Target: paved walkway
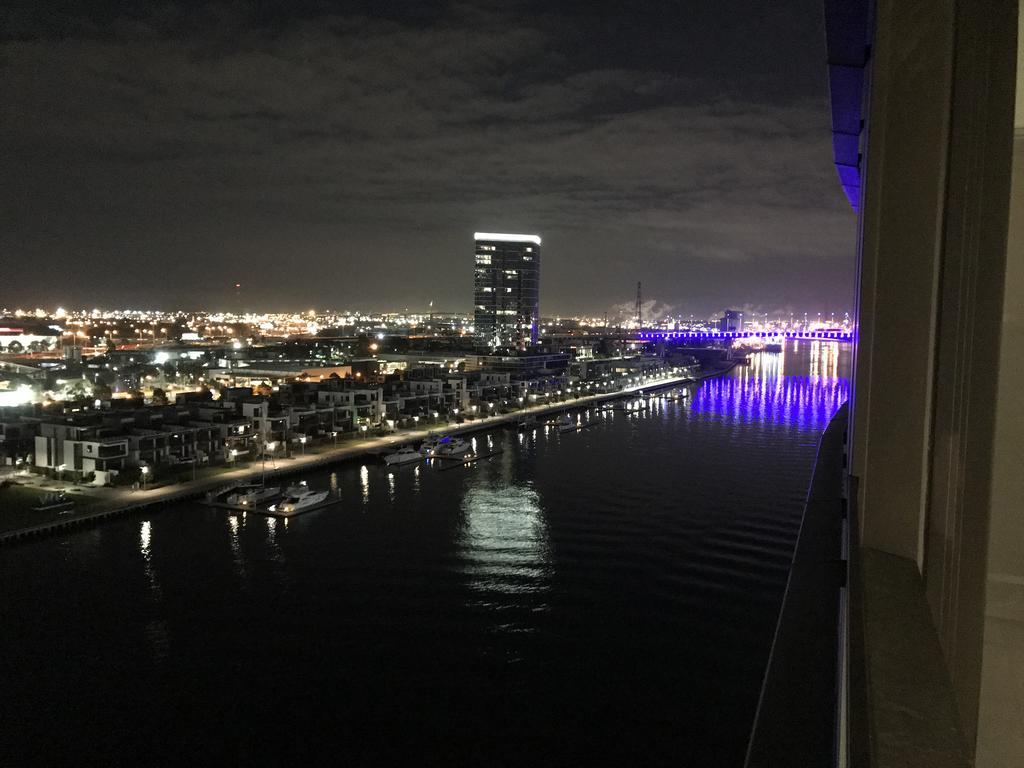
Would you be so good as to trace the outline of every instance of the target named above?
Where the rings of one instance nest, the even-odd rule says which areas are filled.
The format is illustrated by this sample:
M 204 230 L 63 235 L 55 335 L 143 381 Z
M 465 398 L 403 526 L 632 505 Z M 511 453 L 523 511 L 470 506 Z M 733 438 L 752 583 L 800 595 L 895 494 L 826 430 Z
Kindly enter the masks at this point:
M 667 377 L 654 379 L 613 392 L 595 394 L 561 402 L 527 407 L 512 413 L 483 417 L 461 424 L 433 425 L 429 428 L 404 431 L 385 436 L 357 439 L 336 447 L 322 447 L 284 459 L 277 459 L 265 468 L 265 476 L 269 478 L 297 473 L 314 467 L 381 453 L 437 434 L 456 435 L 485 430 L 529 416 L 544 416 L 591 406 L 596 403 L 627 397 L 640 391 L 666 388 L 692 382 L 692 378 Z M 258 481 L 264 474 L 262 463 L 254 463 L 238 469 L 219 473 L 215 476 L 143 490 L 120 488 L 97 488 L 94 493 L 103 499 L 83 513 L 68 515 L 61 519 L 0 533 L 0 544 L 53 530 L 71 527 L 159 504 L 199 496 L 228 487 Z M 697 380 L 720 375 L 732 369 L 734 364 L 726 368 L 700 374 Z

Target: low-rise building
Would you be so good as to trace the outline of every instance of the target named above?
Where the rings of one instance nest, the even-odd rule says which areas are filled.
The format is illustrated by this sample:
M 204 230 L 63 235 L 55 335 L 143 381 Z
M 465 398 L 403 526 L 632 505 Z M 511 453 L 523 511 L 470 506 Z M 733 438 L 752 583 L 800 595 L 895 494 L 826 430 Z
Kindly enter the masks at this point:
M 8 421 L 0 421 L 0 466 L 16 467 L 19 461 L 30 460 L 34 449 L 34 439 L 38 431 L 38 423 L 15 419 Z
M 37 468 L 60 474 L 66 472 L 85 474 L 99 471 L 120 470 L 128 466 L 129 446 L 129 437 L 113 430 L 96 424 L 55 423 L 43 421 L 39 426 L 39 433 L 35 438 L 35 444 L 33 465 Z

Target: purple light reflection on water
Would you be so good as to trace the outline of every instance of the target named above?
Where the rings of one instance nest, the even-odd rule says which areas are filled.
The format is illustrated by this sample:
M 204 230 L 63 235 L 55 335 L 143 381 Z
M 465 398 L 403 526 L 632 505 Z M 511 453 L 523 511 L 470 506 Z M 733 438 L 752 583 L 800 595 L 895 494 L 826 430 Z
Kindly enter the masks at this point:
M 794 354 L 792 350 L 781 353 L 763 353 L 752 355 L 750 366 L 739 366 L 729 375 L 707 380 L 695 391 L 691 405 L 692 412 L 730 420 L 740 424 L 753 422 L 772 423 L 802 431 L 821 432 L 838 408 L 849 396 L 849 351 L 832 344 L 812 341 L 809 358 L 804 354 Z M 794 370 L 798 366 L 804 370 Z

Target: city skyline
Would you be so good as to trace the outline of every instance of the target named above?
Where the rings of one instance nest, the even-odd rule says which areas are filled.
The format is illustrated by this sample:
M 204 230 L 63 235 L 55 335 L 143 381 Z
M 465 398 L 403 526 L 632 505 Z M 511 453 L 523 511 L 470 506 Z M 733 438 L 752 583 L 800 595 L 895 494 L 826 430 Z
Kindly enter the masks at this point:
M 815 310 L 852 306 L 854 221 L 831 170 L 825 78 L 817 67 L 822 20 L 816 2 L 756 12 L 727 3 L 695 10 L 657 4 L 639 18 L 610 4 L 559 4 L 557 11 L 527 3 L 478 7 L 356 4 L 344 18 L 302 2 L 252 13 L 218 6 L 199 13 L 171 4 L 131 13 L 100 2 L 51 17 L 15 3 L 0 38 L 5 103 L 2 205 L 9 213 L 0 243 L 6 266 L 0 304 L 120 305 L 128 293 L 136 306 L 230 307 L 237 282 L 252 309 L 282 310 L 302 306 L 413 306 L 421 299 L 455 311 L 468 308 L 473 282 L 461 267 L 473 230 L 541 232 L 547 255 L 542 303 L 564 313 L 600 313 L 631 301 L 638 280 L 663 304 L 707 315 L 734 304 L 778 308 L 816 302 Z
M 1 768 L 10 765 L 449 765 L 769 767 L 1024 766 L 1024 473 L 1024 0 L 693 2 L 674 0 L 289 0 L 231 1 L 9 0 L 0 7 L 0 541 Z
M 475 315 L 473 309 L 454 311 L 440 307 L 433 307 L 428 303 L 426 307 L 382 308 L 364 310 L 355 308 L 317 307 L 302 310 L 292 309 L 279 311 L 194 308 L 165 309 L 152 307 L 48 307 L 0 307 L 0 319 L 29 322 L 56 320 L 123 317 L 136 316 L 140 318 L 201 317 L 233 319 L 330 317 L 337 319 L 392 318 L 422 318 L 452 316 L 470 319 Z M 731 305 L 704 315 L 680 312 L 655 314 L 644 311 L 643 326 L 657 327 L 671 321 L 702 324 L 717 323 L 725 312 L 738 311 L 752 321 L 759 322 L 764 319 L 768 324 L 826 322 L 851 325 L 853 314 L 847 310 L 827 310 L 822 312 L 778 310 L 766 311 Z M 565 313 L 556 311 L 539 315 L 542 321 L 577 320 L 595 326 L 636 326 L 633 316 L 624 306 L 618 315 L 595 313 Z

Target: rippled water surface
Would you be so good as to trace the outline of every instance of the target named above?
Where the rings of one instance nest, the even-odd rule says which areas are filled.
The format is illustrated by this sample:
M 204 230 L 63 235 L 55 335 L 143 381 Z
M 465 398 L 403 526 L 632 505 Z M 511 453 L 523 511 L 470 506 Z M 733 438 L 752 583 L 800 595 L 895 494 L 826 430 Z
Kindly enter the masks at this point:
M 333 467 L 342 504 L 287 521 L 225 513 L 190 504 L 0 550 L 0 765 L 301 764 L 651 765 L 739 765 L 742 761 L 819 435 L 847 393 L 848 349 L 807 343 L 783 353 L 755 355 L 752 365 L 692 387 L 689 400 L 657 400 L 641 411 L 592 413 L 599 425 L 576 433 L 494 431 L 474 438 L 504 452 L 470 467 L 443 471 L 424 465 L 389 470 L 376 462 Z M 331 470 L 306 477 L 312 486 L 329 486 Z

